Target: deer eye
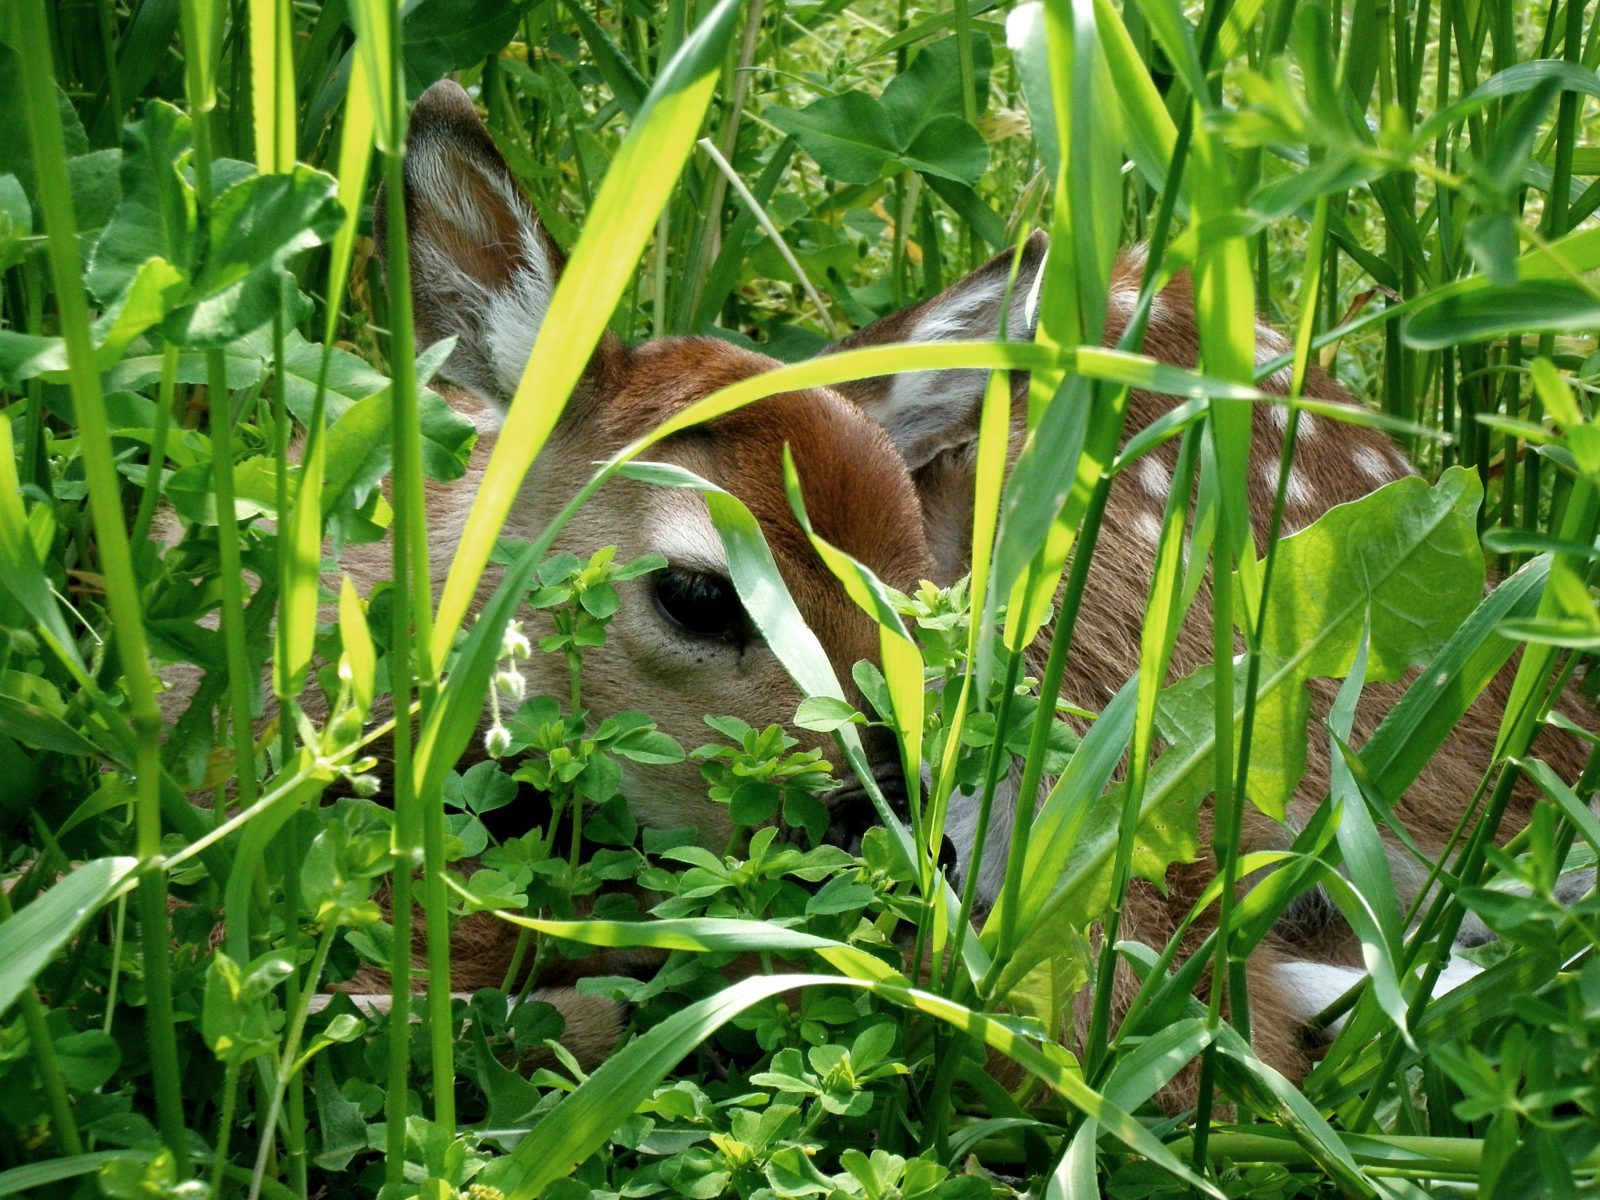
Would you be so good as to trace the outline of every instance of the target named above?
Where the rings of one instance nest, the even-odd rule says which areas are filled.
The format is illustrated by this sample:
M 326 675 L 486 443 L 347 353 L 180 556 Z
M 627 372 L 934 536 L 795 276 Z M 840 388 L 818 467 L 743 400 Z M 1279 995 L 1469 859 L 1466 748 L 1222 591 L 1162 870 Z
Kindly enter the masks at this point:
M 716 574 L 668 566 L 654 575 L 655 606 L 665 620 L 686 634 L 697 638 L 742 643 L 749 638 L 749 622 L 731 580 Z

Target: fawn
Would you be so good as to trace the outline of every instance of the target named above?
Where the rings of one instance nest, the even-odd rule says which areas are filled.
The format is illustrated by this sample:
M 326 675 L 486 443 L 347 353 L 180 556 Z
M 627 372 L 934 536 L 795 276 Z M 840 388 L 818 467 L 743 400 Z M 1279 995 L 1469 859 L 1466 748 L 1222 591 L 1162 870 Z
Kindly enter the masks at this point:
M 691 469 L 741 498 L 757 518 L 799 609 L 845 680 L 854 661 L 876 657 L 876 631 L 814 556 L 785 499 L 780 456 L 791 446 L 818 532 L 904 591 L 926 578 L 947 585 L 968 571 L 977 414 L 985 372 L 951 370 L 911 373 L 773 397 L 659 444 L 653 456 Z M 404 176 L 418 345 L 454 335 L 458 341 L 441 374 L 481 433 L 467 477 L 428 494 L 436 585 L 441 581 L 495 436 L 498 409 L 516 389 L 563 261 L 461 88 L 447 81 L 431 86 L 414 107 Z M 615 544 L 623 557 L 658 551 L 669 565 L 627 585 L 606 646 L 585 662 L 585 701 L 595 712 L 642 708 L 679 741 L 695 742 L 706 713 L 732 713 L 756 726 L 791 721 L 801 695 L 740 608 L 718 537 L 698 495 L 617 480 L 581 511 L 561 540 L 575 549 Z M 505 533 L 531 540 L 602 458 L 710 391 L 776 365 L 767 357 L 710 337 L 669 337 L 628 348 L 608 332 L 514 506 Z M 1138 665 L 1140 620 L 1177 448 L 1172 442 L 1114 480 L 1063 694 L 1072 702 L 1098 709 Z M 1314 915 L 1278 929 L 1250 962 L 1255 1045 L 1264 1058 L 1293 1077 L 1306 1069 L 1299 1029 L 1356 978 L 1349 933 Z M 1406 459 L 1381 432 L 1302 415 L 1299 454 L 1288 484 L 1285 533 L 1410 472 Z M 861 329 L 840 345 L 998 337 L 1012 263 L 1006 253 L 929 300 Z M 1474 710 L 1400 806 L 1411 833 L 1423 847 L 1441 847 L 1489 759 L 1496 716 Z M 708 802 L 694 766 L 630 766 L 625 789 L 641 824 L 700 827 L 710 844 L 723 844 L 725 809 Z M 1162 945 L 1212 872 L 1202 863 L 1173 868 L 1168 896 L 1138 884 L 1125 912 L 1122 936 Z M 1181 367 L 1196 363 L 1197 341 L 1188 283 L 1180 276 L 1155 300 L 1144 351 Z M 970 862 L 975 802 L 954 804 L 949 830 L 964 871 L 978 871 L 980 897 L 992 903 L 1003 868 L 1013 796 L 1002 791 L 985 861 Z M 1265 535 L 1286 409 L 1256 407 L 1250 492 L 1258 543 Z M 1023 248 L 1006 336 L 1030 338 L 1047 240 L 1037 233 Z M 1107 339 L 1113 342 L 1131 317 L 1144 263 L 1136 250 L 1120 259 L 1109 296 Z M 1174 651 L 1174 675 L 1209 662 L 1209 590 L 1203 587 Z M 478 941 L 458 949 L 456 987 L 498 980 L 505 961 L 479 929 Z M 1313 736 L 1310 763 L 1290 820 L 1305 819 L 1326 789 L 1327 749 Z M 387 572 L 386 552 L 354 547 L 342 563 L 364 592 Z M 560 660 L 536 655 L 526 668 L 532 692 L 563 693 Z M 1292 830 L 1255 815 L 1246 827 L 1247 849 L 1287 846 Z M 1172 408 L 1171 398 L 1135 392 L 1126 428 L 1140 429 Z M 1401 689 L 1378 685 L 1357 724 L 1358 742 Z M 1420 872 L 1401 854 L 1393 856 L 1403 902 L 1421 885 Z M 1313 369 L 1305 392 L 1322 399 L 1349 400 L 1340 385 Z M 1015 378 L 1013 457 L 1021 445 L 1026 378 Z M 1259 327 L 1262 360 L 1288 348 L 1281 334 Z M 885 780 L 900 769 L 893 747 L 875 748 Z M 1334 685 L 1314 687 L 1314 712 L 1326 713 Z M 1262 386 L 1282 394 L 1288 382 L 1280 373 Z

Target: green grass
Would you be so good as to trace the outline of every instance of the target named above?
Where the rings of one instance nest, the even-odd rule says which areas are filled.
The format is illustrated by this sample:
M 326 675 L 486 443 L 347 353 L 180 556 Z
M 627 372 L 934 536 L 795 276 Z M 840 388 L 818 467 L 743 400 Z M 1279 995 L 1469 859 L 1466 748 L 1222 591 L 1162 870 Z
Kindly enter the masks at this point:
M 610 6 L 425 0 L 414 6 L 19 1 L 0 14 L 0 715 L 0 1195 L 940 1196 L 1592 1195 L 1600 1184 L 1600 908 L 1557 882 L 1595 864 L 1597 756 L 1564 780 L 1530 748 L 1600 642 L 1596 602 L 1600 157 L 1586 141 L 1600 93 L 1600 9 L 1552 5 L 1050 2 L 1014 48 L 1002 5 L 650 3 Z M 983 411 L 973 573 L 963 585 L 900 597 L 810 527 L 791 463 L 789 496 L 820 558 L 880 628 L 880 662 L 855 670 L 863 717 L 786 594 L 755 517 L 716 481 L 642 460 L 664 436 L 776 393 L 934 365 L 993 371 Z M 416 352 L 400 176 L 410 100 L 446 73 L 465 84 L 568 262 L 441 594 L 429 590 L 426 481 L 460 476 L 472 431 L 426 388 L 438 356 Z M 828 756 L 714 711 L 701 747 L 678 745 L 645 714 L 584 711 L 585 655 L 605 640 L 619 582 L 659 564 L 551 553 L 572 514 L 614 476 L 704 494 L 751 621 L 807 696 L 794 726 L 834 735 Z M 718 391 L 610 458 L 531 545 L 497 542 L 520 485 L 607 326 L 626 339 L 699 332 L 758 346 L 788 365 Z M 1044 719 L 1073 666 L 1112 477 L 1156 444 L 1123 424 L 1133 388 L 1184 397 L 1165 430 L 1182 448 L 1142 617 L 1139 669 L 1089 722 Z M 1255 554 L 1245 487 L 1257 380 L 1321 362 L 1368 407 L 1292 406 L 1271 525 L 1280 528 L 1301 412 L 1390 429 L 1424 471 Z M 1251 1050 L 1246 965 L 1279 914 L 1320 883 L 1359 939 L 1371 982 L 1340 1004 L 1349 1019 L 1304 1082 L 1285 1081 Z M 812 359 L 834 335 L 932 294 L 1040 227 L 1052 233 L 1035 342 L 872 348 Z M 1465 709 L 1519 648 L 1494 757 L 1413 909 L 1398 897 L 1378 831 Z M 1147 310 L 1101 350 L 1113 254 L 1145 240 L 1154 277 L 1192 270 L 1202 359 L 1194 371 L 1141 358 Z M 592 1074 L 560 1046 L 561 1016 L 527 989 L 591 947 L 655 949 L 659 972 L 592 978 L 581 989 L 626 1003 L 625 1042 Z M 1001 902 L 986 915 L 938 858 L 957 788 L 988 801 L 1015 768 L 1026 816 L 1012 840 Z M 731 812 L 727 847 L 637 825 L 619 788 L 624 764 L 688 761 Z M 1129 888 L 1199 855 L 1218 875 L 1168 944 L 1117 942 Z M 1246 806 L 1280 811 L 1307 737 L 1333 738 L 1331 790 L 1280 852 L 1244 852 Z M 448 994 L 451 931 L 478 910 L 505 911 L 514 962 L 468 1004 Z M 822 792 L 855 770 L 884 821 L 854 853 L 823 843 Z M 914 788 L 906 824 L 870 781 L 860 727 L 868 718 L 893 730 Z M 1173 644 L 1201 571 L 1213 573 L 1212 668 L 1177 678 Z M 388 533 L 393 583 L 328 604 L 342 549 Z M 1435 1001 L 1430 987 L 1469 912 L 1496 931 L 1476 981 Z M 1348 746 L 1366 685 L 1427 668 L 1365 744 Z M 389 1018 L 312 1000 L 363 968 L 393 980 Z M 1006 368 L 1031 370 L 1029 442 L 1005 479 Z M 528 698 L 502 676 L 543 653 L 563 660 L 569 694 Z M 185 664 L 204 680 L 175 726 L 163 728 L 159 680 Z M 1256 312 L 1293 334 L 1283 362 L 1255 362 Z M 1305 681 L 1344 681 L 1328 722 L 1308 728 Z M 1537 798 L 1525 830 L 1499 835 L 1519 788 Z M 1155 1099 L 1183 1071 L 1195 1105 L 1171 1112 Z M 1132 1004 L 1112 1002 L 1119 960 L 1143 982 Z M 503 758 L 466 765 L 488 722 Z M 491 560 L 505 565 L 492 600 L 471 602 Z M 371 237 L 381 203 L 390 278 Z

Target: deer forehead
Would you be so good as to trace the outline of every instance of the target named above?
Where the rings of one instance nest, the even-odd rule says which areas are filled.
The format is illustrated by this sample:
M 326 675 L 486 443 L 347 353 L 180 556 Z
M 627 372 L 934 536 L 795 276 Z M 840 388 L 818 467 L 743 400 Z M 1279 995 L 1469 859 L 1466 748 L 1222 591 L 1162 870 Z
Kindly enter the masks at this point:
M 880 426 L 835 391 L 819 388 L 769 397 L 669 439 L 657 453 L 697 472 L 742 500 L 759 523 L 791 588 L 820 587 L 829 578 L 791 510 L 784 484 L 783 456 L 786 446 L 794 459 L 808 516 L 819 536 L 867 564 L 892 586 L 906 589 L 928 574 L 929 560 L 917 494 L 901 457 Z M 718 389 L 778 366 L 773 360 L 714 339 L 665 339 L 631 350 L 614 391 L 601 401 L 600 419 L 610 440 L 627 439 L 657 424 Z M 703 538 L 680 530 L 676 537 L 690 537 L 703 548 Z

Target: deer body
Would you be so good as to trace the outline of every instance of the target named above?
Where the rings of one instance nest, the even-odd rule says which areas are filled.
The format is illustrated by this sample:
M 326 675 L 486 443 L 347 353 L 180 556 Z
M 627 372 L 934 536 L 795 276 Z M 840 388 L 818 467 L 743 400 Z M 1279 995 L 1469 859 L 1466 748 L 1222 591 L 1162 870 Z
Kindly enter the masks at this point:
M 923 372 L 774 397 L 660 444 L 651 456 L 685 466 L 741 498 L 758 519 L 797 605 L 844 680 L 855 660 L 876 657 L 876 630 L 824 570 L 788 509 L 780 464 L 784 445 L 792 447 L 817 531 L 903 591 L 927 577 L 946 585 L 968 571 L 976 422 L 983 372 Z M 454 335 L 458 346 L 441 372 L 482 432 L 465 479 L 429 492 L 436 587 L 442 578 L 496 435 L 496 414 L 515 389 L 563 263 L 463 92 L 445 82 L 430 88 L 415 108 L 406 168 L 408 221 L 419 345 Z M 705 714 L 731 713 L 756 726 L 791 722 L 800 695 L 774 655 L 741 617 L 718 539 L 698 495 L 612 482 L 571 522 L 561 542 L 576 551 L 615 543 L 621 559 L 652 551 L 667 557 L 666 571 L 628 583 L 606 646 L 584 662 L 584 704 L 597 713 L 642 708 L 682 742 L 700 741 Z M 628 349 L 608 333 L 523 489 L 505 534 L 531 541 L 601 459 L 712 390 L 777 365 L 760 355 L 709 338 L 671 338 Z M 1092 568 L 1063 694 L 1097 710 L 1138 666 L 1140 624 L 1177 447 L 1171 442 L 1116 478 Z M 1343 986 L 1330 965 L 1351 958 L 1351 938 L 1320 931 L 1277 937 L 1251 960 L 1257 1050 L 1290 1074 L 1303 1070 L 1297 1027 Z M 1302 415 L 1299 455 L 1288 483 L 1287 532 L 1410 471 L 1397 449 L 1376 431 Z M 1012 262 L 1006 254 L 929 301 L 863 329 L 843 344 L 995 337 Z M 1407 798 L 1407 824 L 1423 846 L 1441 846 L 1489 758 L 1493 725 L 1475 714 Z M 724 809 L 709 803 L 694 766 L 634 769 L 624 787 L 642 823 L 699 826 L 715 845 L 726 836 Z M 1170 898 L 1140 887 L 1130 899 L 1122 935 L 1160 945 L 1210 876 L 1210 863 L 1175 869 Z M 1159 296 L 1144 348 L 1161 361 L 1191 367 L 1197 354 L 1192 302 L 1181 279 Z M 1271 507 L 1286 408 L 1263 405 L 1255 410 L 1250 489 L 1258 543 Z M 1001 794 L 990 856 L 972 863 L 972 803 L 953 808 L 950 834 L 987 901 L 998 892 L 1014 795 Z M 1026 247 L 1014 287 L 1010 336 L 1027 337 L 1046 247 L 1038 235 Z M 1208 590 L 1203 588 L 1174 650 L 1174 676 L 1210 661 Z M 1108 341 L 1114 341 L 1130 317 L 1144 264 L 1135 252 L 1118 264 L 1108 307 Z M 1305 818 L 1326 787 L 1326 748 L 1313 736 L 1311 762 L 1289 825 Z M 387 574 L 387 554 L 356 547 L 343 563 L 364 591 Z M 527 668 L 532 693 L 563 694 L 565 669 L 554 656 L 535 656 Z M 1172 408 L 1171 398 L 1134 393 L 1126 429 L 1136 431 Z M 1293 831 L 1258 816 L 1247 829 L 1247 849 L 1288 845 Z M 1347 399 L 1338 386 L 1315 371 L 1306 391 L 1325 399 Z M 1287 348 L 1282 336 L 1263 327 L 1257 339 L 1264 356 Z M 1333 688 L 1315 688 L 1314 711 L 1325 713 Z M 1013 452 L 1021 445 L 1023 406 L 1017 405 Z

